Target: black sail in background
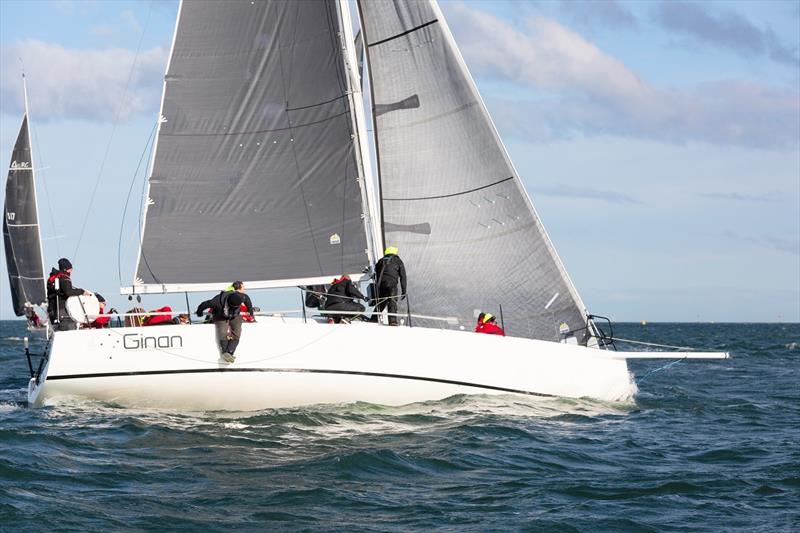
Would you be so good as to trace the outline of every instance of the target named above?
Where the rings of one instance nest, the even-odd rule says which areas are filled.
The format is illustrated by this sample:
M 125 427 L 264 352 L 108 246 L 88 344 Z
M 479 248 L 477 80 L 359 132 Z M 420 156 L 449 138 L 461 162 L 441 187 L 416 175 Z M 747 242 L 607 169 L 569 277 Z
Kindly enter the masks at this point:
M 27 114 L 25 115 L 13 150 L 7 179 L 3 223 L 3 232 L 5 251 L 14 311 L 17 316 L 25 315 L 25 304 L 41 305 L 46 301 L 45 284 L 41 251 L 40 233 L 36 201 L 34 178 Z
M 162 116 L 149 186 L 149 197 L 137 275 L 144 284 L 226 284 L 234 280 L 272 282 L 361 272 L 369 264 L 359 183 L 337 4 L 336 0 L 272 1 L 230 0 L 218 2 L 185 0 L 181 6 L 172 53 L 166 75 Z
M 410 312 L 436 316 L 457 316 L 462 327 L 473 327 L 476 310 L 485 310 L 497 315 L 501 304 L 508 335 L 549 340 L 559 339 L 559 328 L 579 329 L 587 325 L 583 306 L 543 228 L 501 142 L 437 5 L 432 1 L 359 0 L 373 101 L 385 244 L 398 247 L 407 269 Z M 432 322 L 423 325 L 443 327 L 446 323 Z M 585 333 L 576 335 L 583 341 Z

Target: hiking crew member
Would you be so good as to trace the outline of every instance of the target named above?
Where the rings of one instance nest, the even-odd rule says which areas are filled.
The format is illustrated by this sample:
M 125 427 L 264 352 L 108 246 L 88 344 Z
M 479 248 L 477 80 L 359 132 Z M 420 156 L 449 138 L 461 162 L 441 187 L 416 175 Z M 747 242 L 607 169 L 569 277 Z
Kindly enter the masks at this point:
M 53 268 L 47 281 L 47 290 L 48 312 L 50 320 L 56 330 L 60 331 L 77 329 L 77 324 L 69 315 L 66 310 L 66 301 L 70 296 L 91 295 L 91 291 L 73 287 L 71 280 L 71 275 L 73 268 L 71 262 L 65 258 L 61 258 L 58 262 L 58 269 Z
M 505 336 L 504 330 L 496 324 L 496 319 L 493 314 L 481 312 L 478 318 L 478 321 L 476 325 L 475 332 L 480 333 L 496 335 Z
M 90 327 L 98 329 L 108 327 L 110 320 L 111 316 L 98 316 L 90 325 Z M 98 293 L 94 293 L 99 303 L 100 314 L 112 314 L 115 311 L 111 310 L 107 313 L 106 312 L 106 301 L 104 297 Z
M 206 309 L 210 309 L 222 357 L 227 362 L 231 363 L 235 361 L 234 353 L 238 345 L 241 336 L 242 318 L 239 308 L 244 305 L 251 317 L 254 316 L 254 310 L 249 296 L 245 292 L 243 281 L 235 281 L 232 285 L 210 300 L 202 302 L 196 311 L 198 318 Z
M 324 311 L 337 311 L 346 312 L 353 311 L 353 314 L 332 314 L 331 317 L 337 324 L 343 318 L 351 319 L 356 318 L 366 310 L 364 306 L 352 300 L 354 299 L 365 300 L 364 296 L 353 283 L 348 275 L 342 275 L 339 279 L 334 279 L 331 286 L 327 292 L 327 298 L 324 307 Z
M 142 326 L 170 325 L 174 324 L 171 314 L 155 314 L 144 317 Z M 172 311 L 171 306 L 164 306 L 149 312 L 153 313 L 171 313 Z
M 397 304 L 398 298 L 397 285 L 399 280 L 401 287 L 400 300 L 405 299 L 407 287 L 406 272 L 403 262 L 398 255 L 398 248 L 391 246 L 386 248 L 384 256 L 376 263 L 375 270 L 375 275 L 378 299 L 375 308 L 375 314 L 379 313 L 388 307 L 389 317 L 389 325 L 397 326 Z

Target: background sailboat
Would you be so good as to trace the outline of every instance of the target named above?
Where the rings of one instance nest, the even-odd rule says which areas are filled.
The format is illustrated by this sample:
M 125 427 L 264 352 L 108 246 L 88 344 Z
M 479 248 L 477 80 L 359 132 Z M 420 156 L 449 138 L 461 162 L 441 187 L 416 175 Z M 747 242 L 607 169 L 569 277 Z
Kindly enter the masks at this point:
M 6 184 L 3 217 L 3 234 L 6 259 L 14 311 L 17 316 L 32 316 L 34 306 L 43 306 L 46 302 L 45 279 L 33 163 L 26 91 L 25 96 L 26 111 L 12 152 Z

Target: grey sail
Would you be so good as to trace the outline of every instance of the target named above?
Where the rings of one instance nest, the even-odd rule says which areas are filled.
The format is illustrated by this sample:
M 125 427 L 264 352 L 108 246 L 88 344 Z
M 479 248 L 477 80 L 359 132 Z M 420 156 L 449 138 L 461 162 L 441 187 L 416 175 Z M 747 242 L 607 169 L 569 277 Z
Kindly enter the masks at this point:
M 41 249 L 40 232 L 37 209 L 30 140 L 27 113 L 24 118 L 13 150 L 7 178 L 3 222 L 3 232 L 6 260 L 11 290 L 13 308 L 17 316 L 24 316 L 26 304 L 41 305 L 46 301 L 45 282 Z
M 250 287 L 350 273 L 360 273 L 369 265 L 358 172 L 336 0 L 307 0 L 303 2 L 234 0 L 219 2 L 185 0 L 181 6 L 172 51 L 166 75 L 161 120 L 149 184 L 145 221 L 137 272 L 139 282 L 158 285 L 219 284 L 236 280 L 265 282 Z
M 579 330 L 587 325 L 584 308 L 555 251 L 511 163 L 435 1 L 403 1 L 371 0 L 359 2 L 371 84 L 385 244 L 397 246 L 409 274 L 408 302 L 414 315 L 457 316 L 462 327 L 474 325 L 476 309 L 498 314 L 501 304 L 508 335 L 549 340 L 559 339 L 559 329 Z M 452 327 L 440 322 L 430 322 L 429 326 Z M 585 330 L 574 335 L 584 343 Z

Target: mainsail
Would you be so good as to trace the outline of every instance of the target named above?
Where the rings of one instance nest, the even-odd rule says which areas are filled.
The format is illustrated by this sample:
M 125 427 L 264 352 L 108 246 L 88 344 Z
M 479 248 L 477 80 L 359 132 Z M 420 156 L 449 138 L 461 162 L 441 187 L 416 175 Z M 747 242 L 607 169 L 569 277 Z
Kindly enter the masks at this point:
M 298 284 L 344 274 L 361 274 L 369 265 L 357 150 L 343 50 L 340 16 L 336 0 L 309 0 L 301 2 L 233 0 L 218 2 L 184 0 L 181 5 L 171 56 L 167 70 L 157 143 L 150 177 L 145 220 L 134 292 L 210 289 L 239 278 L 252 288 Z
M 432 0 L 413 1 L 359 0 L 371 87 L 385 244 L 397 246 L 409 272 L 408 303 L 413 314 L 458 317 L 460 325 L 472 326 L 476 310 L 502 311 L 507 332 L 514 336 L 553 340 L 559 339 L 559 330 L 577 330 L 587 325 L 584 307 L 564 269 L 530 201 L 498 135 L 437 4 Z M 575 334 L 583 343 L 585 331 Z M 441 322 L 424 325 L 440 326 Z
M 11 289 L 13 308 L 17 316 L 25 315 L 26 304 L 41 305 L 46 301 L 45 283 L 40 236 L 30 138 L 28 126 L 28 116 L 26 112 L 12 154 L 6 185 L 6 190 L 3 221 L 3 233 L 7 266 Z

